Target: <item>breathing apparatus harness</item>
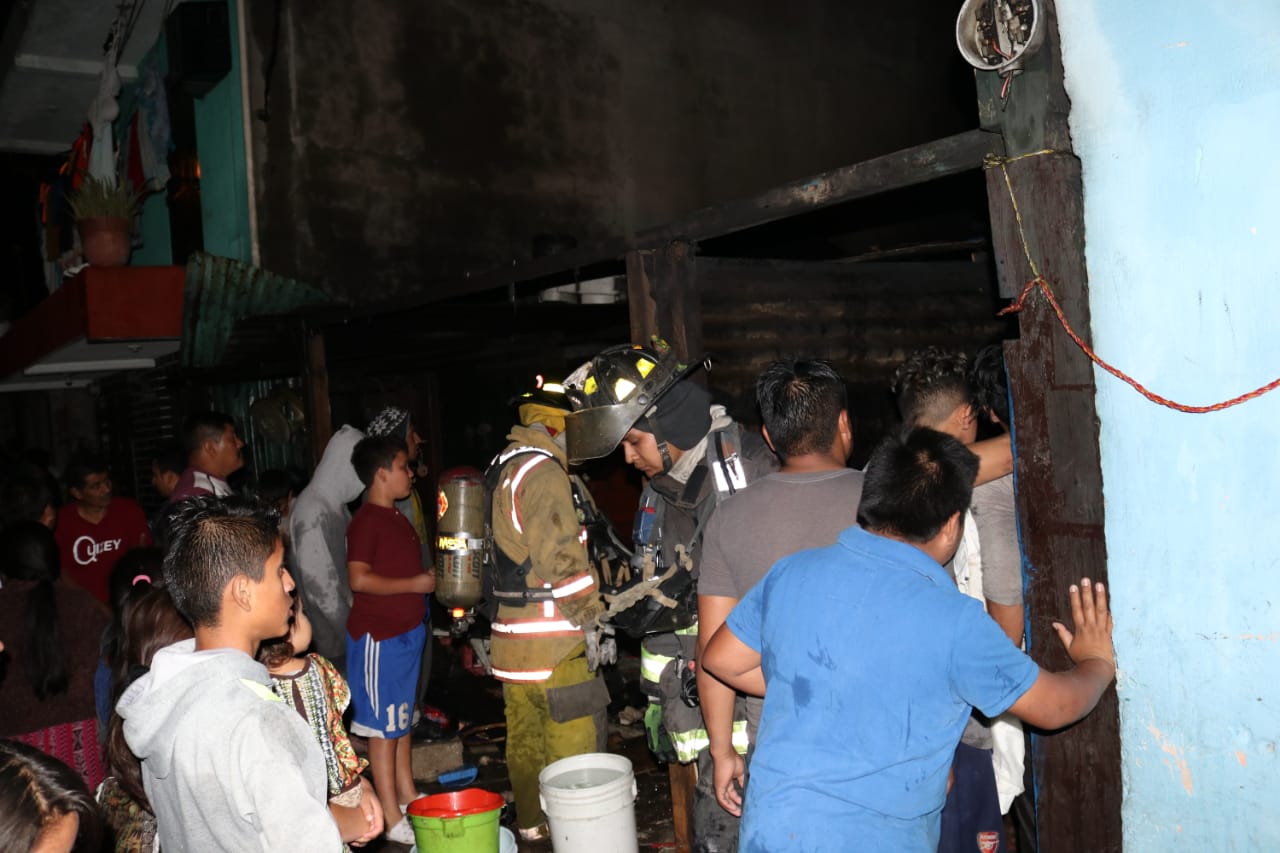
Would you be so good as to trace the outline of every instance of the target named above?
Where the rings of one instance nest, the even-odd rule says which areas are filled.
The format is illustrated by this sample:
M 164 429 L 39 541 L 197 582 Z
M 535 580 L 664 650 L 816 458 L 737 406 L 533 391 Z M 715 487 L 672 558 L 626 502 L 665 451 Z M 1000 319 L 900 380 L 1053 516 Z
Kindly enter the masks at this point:
M 523 456 L 540 457 L 561 464 L 551 452 L 535 446 L 521 446 L 501 452 L 491 462 L 485 474 L 485 516 L 486 562 L 492 570 L 486 573 L 485 600 L 510 606 L 520 606 L 554 600 L 552 589 L 528 588 L 527 577 L 532 568 L 532 558 L 527 556 L 523 562 L 517 563 L 495 544 L 492 529 L 492 515 L 493 497 L 499 488 L 502 472 L 510 461 Z M 575 511 L 585 539 L 589 561 L 602 576 L 616 574 L 614 566 L 625 564 L 631 553 L 616 537 L 609 522 L 597 509 L 579 478 L 570 474 L 569 478 Z
M 485 473 L 485 531 L 487 563 L 492 569 L 486 576 L 485 597 L 487 601 L 517 606 L 552 600 L 553 596 L 550 589 L 530 589 L 527 585 L 527 575 L 532 569 L 532 559 L 527 556 L 523 562 L 517 563 L 495 544 L 493 535 L 492 514 L 493 497 L 497 492 L 502 473 L 507 463 L 515 458 L 528 455 L 552 460 L 559 464 L 551 452 L 531 445 L 506 450 L 493 458 Z
M 601 587 L 614 624 L 633 636 L 685 628 L 695 623 L 697 619 L 693 553 L 700 541 L 705 527 L 719 503 L 747 486 L 748 482 L 741 456 L 741 434 L 738 424 L 731 422 L 726 426 L 715 428 L 707 435 L 705 456 L 674 499 L 664 496 L 650 482 L 643 490 L 633 526 L 633 546 L 630 562 L 615 575 L 601 576 Z M 664 555 L 663 542 L 668 507 L 672 505 L 695 510 L 695 528 L 688 540 L 669 548 L 670 559 Z M 698 498 L 710 476 L 713 488 L 699 503 Z

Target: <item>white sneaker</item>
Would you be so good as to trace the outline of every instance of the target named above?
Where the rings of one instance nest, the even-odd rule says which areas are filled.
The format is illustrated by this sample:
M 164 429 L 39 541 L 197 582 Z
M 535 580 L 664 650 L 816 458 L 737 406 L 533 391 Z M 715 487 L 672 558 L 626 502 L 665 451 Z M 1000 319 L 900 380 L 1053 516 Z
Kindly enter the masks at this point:
M 415 843 L 415 835 L 412 827 L 407 817 L 402 817 L 398 822 L 386 830 L 385 834 L 387 839 L 397 843 L 411 845 Z
M 425 793 L 418 790 L 415 794 L 414 799 L 408 802 L 398 803 L 402 812 L 407 812 L 407 807 L 413 802 L 424 797 L 429 796 Z
M 548 824 L 544 822 L 535 827 L 529 828 L 519 828 L 518 833 L 521 840 L 532 842 L 549 840 L 550 836 Z

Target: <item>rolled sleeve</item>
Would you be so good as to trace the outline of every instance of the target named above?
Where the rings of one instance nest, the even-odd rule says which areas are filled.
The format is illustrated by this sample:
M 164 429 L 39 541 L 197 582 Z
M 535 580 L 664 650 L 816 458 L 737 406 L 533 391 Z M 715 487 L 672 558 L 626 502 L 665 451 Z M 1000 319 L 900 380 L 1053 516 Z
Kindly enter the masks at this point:
M 1012 475 L 975 487 L 971 510 L 978 534 L 982 565 L 984 597 L 1000 605 L 1015 606 L 1023 604 L 1023 588 Z

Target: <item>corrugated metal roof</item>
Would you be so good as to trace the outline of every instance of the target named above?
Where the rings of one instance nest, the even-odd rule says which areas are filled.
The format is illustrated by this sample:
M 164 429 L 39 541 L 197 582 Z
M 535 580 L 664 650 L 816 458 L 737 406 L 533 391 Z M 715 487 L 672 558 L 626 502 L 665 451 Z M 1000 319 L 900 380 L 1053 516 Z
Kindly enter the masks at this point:
M 236 260 L 195 252 L 187 265 L 186 290 L 183 323 L 182 364 L 186 367 L 213 367 L 218 365 L 230 340 L 237 321 L 254 316 L 287 314 L 300 308 L 329 304 L 335 301 L 328 293 L 316 286 L 281 276 Z

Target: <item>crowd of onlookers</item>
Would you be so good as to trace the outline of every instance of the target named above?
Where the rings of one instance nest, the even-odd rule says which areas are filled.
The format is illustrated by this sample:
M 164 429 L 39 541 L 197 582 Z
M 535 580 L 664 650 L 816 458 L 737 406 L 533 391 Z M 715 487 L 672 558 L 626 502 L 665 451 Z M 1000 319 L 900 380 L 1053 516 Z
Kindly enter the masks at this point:
M 764 463 L 748 489 L 742 466 L 749 437 L 697 388 L 672 371 L 677 392 L 632 407 L 625 396 L 641 382 L 613 384 L 621 399 L 583 397 L 555 412 L 566 444 L 555 444 L 545 421 L 525 419 L 561 451 L 581 461 L 619 448 L 650 485 L 670 480 L 677 496 L 718 488 L 698 466 L 703 456 L 739 494 L 691 524 L 699 548 L 697 586 L 680 594 L 697 614 L 664 661 L 678 673 L 649 698 L 673 744 L 685 731 L 667 707 L 686 710 L 702 811 L 693 814 L 699 838 L 727 837 L 747 850 L 830 849 L 831 838 L 859 837 L 870 849 L 1004 849 L 1004 818 L 1022 787 L 1023 721 L 1059 729 L 1088 713 L 1116 674 L 1105 589 L 1086 578 L 1070 588 L 1074 631 L 1054 623 L 1075 665 L 1062 674 L 1042 670 L 1022 651 L 1026 621 L 1012 474 L 1008 393 L 997 349 L 974 361 L 932 348 L 911 356 L 894 378 L 905 429 L 878 444 L 864 472 L 846 468 L 853 441 L 844 382 L 825 361 L 781 360 L 764 371 L 756 385 L 764 429 L 751 437 Z M 242 442 L 228 416 L 210 411 L 187 419 L 180 450 L 156 455 L 151 482 L 166 503 L 148 518 L 136 501 L 115 494 L 106 463 L 76 455 L 63 469 L 61 488 L 43 464 L 17 464 L 0 485 L 0 849 L 156 851 L 161 837 L 183 849 L 328 849 L 362 845 L 385 833 L 393 842 L 412 843 L 405 806 L 417 797 L 409 747 L 423 686 L 418 678 L 430 648 L 425 508 L 411 486 L 420 441 L 406 411 L 389 406 L 362 431 L 346 425 L 333 434 L 306 489 L 283 472 L 261 472 L 253 489 L 228 482 L 244 466 Z M 554 601 L 596 587 L 571 578 L 565 592 L 532 574 L 547 633 L 576 633 L 564 659 L 592 669 L 583 626 L 556 614 Z M 586 446 L 568 418 L 596 405 L 629 415 L 631 426 Z M 577 511 L 562 537 L 584 563 L 587 535 Z M 494 677 L 547 681 L 553 670 L 500 669 L 494 653 Z M 493 629 L 530 637 L 539 620 L 512 618 Z M 742 710 L 751 750 L 739 750 L 738 698 L 767 696 Z M 666 356 L 642 351 L 640 361 L 658 375 Z M 511 503 L 501 516 L 519 528 L 526 511 Z M 354 750 L 349 734 L 368 739 L 367 760 Z
M 148 516 L 136 500 L 116 494 L 106 462 L 91 454 L 75 454 L 55 481 L 44 460 L 16 462 L 0 482 L 0 747 L 0 850 L 156 851 L 163 836 L 182 849 L 346 849 L 387 833 L 393 840 L 412 841 L 404 804 L 417 797 L 408 754 L 425 645 L 426 599 L 435 577 L 424 569 L 422 505 L 412 492 L 411 452 L 420 442 L 404 410 L 388 407 L 362 432 L 346 426 L 336 433 L 307 490 L 286 470 L 261 471 L 251 483 L 242 471 L 244 444 L 228 416 L 210 411 L 187 419 L 179 444 L 155 454 L 151 483 L 163 503 Z M 350 706 L 354 731 L 369 739 L 368 759 L 356 754 L 343 720 Z M 342 672 L 346 657 L 354 660 L 359 677 L 349 686 Z M 293 578 L 312 577 L 308 598 Z M 354 518 L 346 506 L 364 494 Z M 415 641 L 397 652 L 402 633 Z
M 55 477 L 45 451 L 33 450 L 0 466 L 0 723 L 0 847 L 7 850 L 50 849 L 98 850 L 101 842 L 122 850 L 154 850 L 156 831 L 138 762 L 125 740 L 122 719 L 112 710 L 123 691 L 145 671 L 159 649 L 195 635 L 190 621 L 178 610 L 163 582 L 164 547 L 171 535 L 169 516 L 184 497 L 232 494 L 227 479 L 242 467 L 241 442 L 229 417 L 211 411 L 188 419 L 182 439 L 159 451 L 151 462 L 151 484 L 164 502 L 148 517 L 135 499 L 116 494 L 106 461 L 92 453 L 76 453 Z M 252 490 L 260 507 L 286 513 L 297 487 L 291 474 L 279 470 L 260 473 Z

